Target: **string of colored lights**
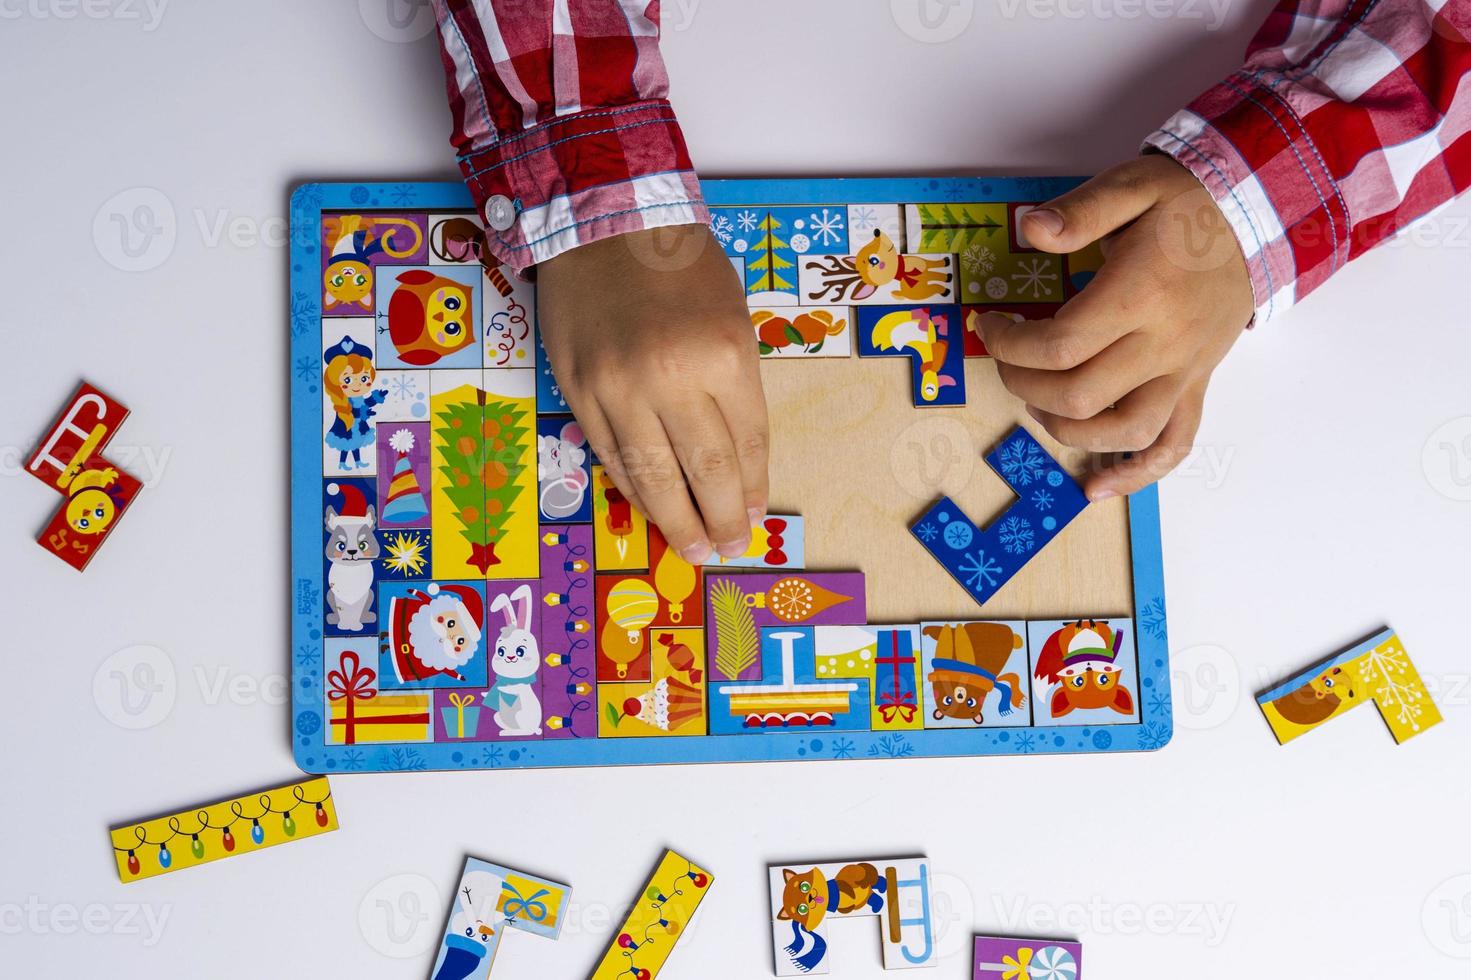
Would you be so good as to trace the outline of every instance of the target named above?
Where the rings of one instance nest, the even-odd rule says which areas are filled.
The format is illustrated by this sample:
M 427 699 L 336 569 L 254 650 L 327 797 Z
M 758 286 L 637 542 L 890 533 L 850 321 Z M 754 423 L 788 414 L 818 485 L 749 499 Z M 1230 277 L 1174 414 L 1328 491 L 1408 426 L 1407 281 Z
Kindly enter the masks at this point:
M 656 882 L 651 881 L 644 894 L 656 918 L 645 926 L 641 940 L 635 940 L 627 930 L 619 934 L 617 941 L 628 961 L 628 965 L 619 975 L 626 974 L 636 980 L 651 980 L 653 972 L 635 963 L 634 953 L 654 943 L 653 930 L 659 929 L 669 936 L 676 936 L 686 923 L 665 919 L 663 912 L 664 907 L 675 898 L 684 894 L 683 881 L 688 878 L 698 890 L 705 888 L 710 880 L 704 872 L 695 870 L 693 864 L 685 858 L 687 869 L 676 877 L 670 894 L 666 896 Z
M 114 846 L 114 852 L 127 851 L 129 872 L 136 875 L 142 868 L 136 853 L 137 848 L 157 846 L 159 866 L 166 869 L 172 865 L 173 856 L 167 845 L 176 838 L 188 834 L 191 838 L 191 852 L 196 859 L 204 858 L 206 846 L 199 836 L 209 830 L 222 831 L 221 844 L 226 852 L 233 852 L 237 844 L 231 828 L 243 820 L 251 820 L 250 840 L 258 847 L 264 844 L 266 832 L 259 821 L 274 813 L 283 815 L 282 830 L 287 837 L 294 837 L 298 828 L 292 815 L 299 806 L 315 807 L 314 817 L 318 827 L 326 827 L 330 821 L 324 805 L 331 797 L 330 789 L 320 800 L 307 800 L 300 784 L 290 788 L 296 802 L 283 809 L 273 808 L 270 793 L 263 793 L 257 799 L 262 811 L 254 816 L 246 816 L 242 803 L 245 798 L 229 801 L 229 810 L 235 816 L 227 823 L 212 823 L 207 807 L 198 809 L 194 814 L 198 827 L 192 830 L 184 830 L 180 824 L 181 814 L 170 816 L 167 821 L 171 833 L 161 840 L 149 840 L 143 825 L 133 827 L 136 844 L 124 847 Z

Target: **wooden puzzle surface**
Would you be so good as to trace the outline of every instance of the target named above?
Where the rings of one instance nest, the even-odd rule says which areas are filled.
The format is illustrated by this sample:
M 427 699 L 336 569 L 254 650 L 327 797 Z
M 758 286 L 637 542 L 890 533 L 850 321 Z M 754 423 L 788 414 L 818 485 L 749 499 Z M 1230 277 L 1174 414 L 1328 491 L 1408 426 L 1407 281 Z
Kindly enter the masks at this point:
M 910 533 L 909 524 L 940 495 L 948 495 L 983 523 L 1006 507 L 1013 494 L 980 458 L 1012 427 L 1023 424 L 1073 473 L 1081 472 L 1082 455 L 1064 451 L 1033 423 L 1020 403 L 1001 386 L 989 358 L 966 358 L 966 405 L 914 409 L 907 373 L 887 359 L 766 359 L 761 366 L 772 428 L 772 513 L 803 513 L 807 522 L 806 557 L 810 568 L 861 568 L 866 574 L 869 618 L 873 623 L 963 619 L 977 614 L 975 604 L 939 564 L 929 560 Z M 1121 498 L 1090 505 L 1063 534 L 1042 551 L 985 607 L 985 618 L 1064 618 L 1082 608 L 1123 616 L 1134 614 L 1127 505 Z

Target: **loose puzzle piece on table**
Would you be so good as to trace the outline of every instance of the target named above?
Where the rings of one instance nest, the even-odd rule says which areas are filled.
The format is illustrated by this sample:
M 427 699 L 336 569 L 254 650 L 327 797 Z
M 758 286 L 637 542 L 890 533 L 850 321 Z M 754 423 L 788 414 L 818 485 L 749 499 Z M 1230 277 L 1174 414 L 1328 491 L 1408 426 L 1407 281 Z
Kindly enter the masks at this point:
M 804 517 L 770 514 L 755 529 L 746 555 L 691 565 L 616 492 L 561 395 L 536 326 L 535 288 L 486 258 L 485 231 L 461 184 L 309 184 L 292 196 L 292 471 L 321 477 L 293 483 L 293 745 L 303 769 L 382 771 L 774 758 L 909 757 L 1159 747 L 1169 736 L 1167 701 L 1140 696 L 1167 680 L 1154 496 L 1148 491 L 1129 500 L 1137 634 L 1130 619 L 1103 621 L 1122 635 L 1115 679 L 1098 663 L 1092 673 L 1134 700 L 1134 711 L 1057 700 L 1061 683 L 1032 673 L 1046 638 L 1073 624 L 1008 622 L 992 639 L 968 639 L 981 623 L 869 623 L 862 574 L 805 570 Z M 986 312 L 1045 318 L 1097 269 L 1098 255 L 1047 256 L 1024 240 L 1020 216 L 1076 180 L 904 180 L 708 182 L 712 231 L 745 284 L 756 342 L 764 358 L 848 357 L 856 337 L 867 353 L 909 357 L 918 405 L 959 401 L 963 354 L 980 353 L 978 319 Z M 1040 547 L 1059 500 L 1043 471 L 997 527 L 985 561 L 1014 560 L 1004 548 Z
M 338 830 L 337 816 L 327 778 L 323 776 L 189 809 L 137 823 L 113 827 L 110 834 L 120 880 L 127 883 Z
M 729 559 L 713 552 L 703 564 L 710 566 L 786 569 L 802 569 L 805 562 L 805 522 L 802 517 L 793 515 L 769 515 L 751 529 L 751 541 L 745 553 Z
M 860 356 L 906 357 L 912 362 L 912 402 L 916 407 L 964 405 L 965 401 L 963 326 L 960 306 L 929 305 L 902 307 L 865 307 L 855 310 Z
M 559 935 L 572 896 L 569 886 L 471 857 L 467 859 L 451 905 L 448 923 L 430 975 L 431 980 L 484 980 L 492 973 L 494 959 L 507 929 L 555 940 Z
M 40 545 L 80 571 L 84 569 L 104 540 L 108 537 L 142 486 L 137 479 L 108 462 L 102 453 L 128 415 L 128 409 L 90 385 L 83 382 L 27 463 L 27 471 L 66 499 L 36 540 Z
M 1080 942 L 976 936 L 974 940 L 974 969 L 973 980 L 1082 980 L 1081 966 L 1082 950 Z
M 635 900 L 615 939 L 594 971 L 590 980 L 654 980 L 664 967 L 679 937 L 683 935 L 713 882 L 713 875 L 672 850 L 667 850 L 642 891 Z
M 1259 695 L 1257 700 L 1278 740 L 1282 745 L 1366 701 L 1372 701 L 1398 744 L 1441 722 L 1442 716 L 1394 630 L 1386 628 L 1368 639 Z
M 984 459 L 1018 496 L 1007 510 L 983 530 L 948 497 L 943 497 L 910 527 L 914 536 L 981 605 L 987 601 L 1085 508 L 1088 502 L 1080 486 L 1024 428 L 1017 427 Z
M 884 969 L 891 970 L 932 966 L 936 957 L 928 859 L 922 857 L 905 859 L 777 865 L 769 867 L 771 913 L 775 952 L 775 972 L 779 977 L 829 973 L 827 923 L 840 918 L 879 917 Z

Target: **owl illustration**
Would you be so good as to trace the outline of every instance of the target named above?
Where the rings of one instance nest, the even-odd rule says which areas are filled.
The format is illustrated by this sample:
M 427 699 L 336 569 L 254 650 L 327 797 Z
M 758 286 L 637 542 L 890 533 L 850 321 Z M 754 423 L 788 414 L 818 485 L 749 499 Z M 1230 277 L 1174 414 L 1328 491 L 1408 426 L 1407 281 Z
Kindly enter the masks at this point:
M 388 304 L 389 337 L 403 363 L 417 367 L 428 366 L 471 345 L 474 341 L 472 317 L 472 287 L 421 269 L 412 269 L 397 275 L 398 285 Z

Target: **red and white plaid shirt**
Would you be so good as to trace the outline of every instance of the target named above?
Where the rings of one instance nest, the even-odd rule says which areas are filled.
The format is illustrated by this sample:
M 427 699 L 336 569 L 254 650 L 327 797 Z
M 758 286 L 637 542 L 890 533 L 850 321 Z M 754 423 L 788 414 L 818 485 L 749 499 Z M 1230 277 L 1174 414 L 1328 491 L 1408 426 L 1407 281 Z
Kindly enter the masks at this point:
M 453 139 L 463 174 L 487 224 L 487 245 L 504 262 L 520 270 L 581 244 L 640 229 L 708 221 L 708 216 L 679 126 L 667 99 L 668 77 L 658 49 L 658 0 L 434 0 L 454 125 Z
M 1249 262 L 1258 324 L 1285 311 L 1352 260 L 1471 186 L 1471 0 L 1282 0 L 1251 41 L 1245 66 L 1192 102 L 1147 138 L 1144 145 L 1170 154 L 1202 180 L 1228 218 Z
M 1194 101 L 1147 138 L 1145 146 L 1171 155 L 1198 176 L 1225 212 L 1249 261 L 1259 324 L 1285 310 L 1354 258 L 1468 188 L 1471 171 L 1471 0 L 1281 0 L 1251 43 L 1244 67 Z M 639 229 L 708 220 L 694 172 L 667 94 L 667 76 L 658 51 L 658 0 L 435 0 L 461 165 L 478 206 L 507 226 L 487 236 L 496 255 L 519 270 L 586 242 Z

